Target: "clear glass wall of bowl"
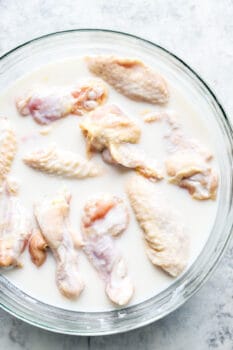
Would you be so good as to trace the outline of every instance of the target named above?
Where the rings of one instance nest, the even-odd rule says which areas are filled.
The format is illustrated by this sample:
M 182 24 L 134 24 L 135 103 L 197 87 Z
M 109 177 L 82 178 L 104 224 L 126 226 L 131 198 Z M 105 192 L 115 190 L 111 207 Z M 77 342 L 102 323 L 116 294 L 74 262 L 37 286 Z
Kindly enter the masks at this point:
M 185 302 L 203 283 L 207 279 L 223 252 L 230 238 L 233 218 L 232 207 L 232 130 L 228 120 L 220 104 L 208 87 L 188 66 L 172 54 L 162 48 L 142 39 L 122 33 L 99 30 L 76 30 L 51 34 L 34 40 L 15 49 L 0 58 L 0 94 L 17 79 L 30 71 L 50 62 L 69 57 L 73 57 L 90 54 L 114 54 L 141 58 L 153 68 L 156 57 L 156 68 L 172 76 L 182 84 L 189 95 L 195 101 L 202 104 L 207 125 L 217 141 L 217 156 L 220 166 L 220 187 L 218 212 L 212 232 L 202 252 L 190 268 L 167 289 L 154 297 L 138 305 L 108 312 L 88 313 L 65 310 L 42 303 L 25 294 L 10 283 L 7 279 L 0 275 L 0 304 L 3 309 L 31 324 L 56 332 L 83 335 L 95 335 L 117 333 L 136 328 L 162 318 Z

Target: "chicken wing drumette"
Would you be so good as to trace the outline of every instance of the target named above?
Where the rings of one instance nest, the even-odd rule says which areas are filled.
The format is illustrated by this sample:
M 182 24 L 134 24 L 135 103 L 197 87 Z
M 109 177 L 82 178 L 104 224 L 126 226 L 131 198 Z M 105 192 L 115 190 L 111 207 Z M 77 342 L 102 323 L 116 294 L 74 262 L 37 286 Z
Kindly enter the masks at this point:
M 120 198 L 106 194 L 89 200 L 85 205 L 82 220 L 82 232 L 84 244 L 84 251 L 90 261 L 96 269 L 105 283 L 105 290 L 107 295 L 112 302 L 121 306 L 127 304 L 131 298 L 133 293 L 133 286 L 127 274 L 127 270 L 125 262 L 114 243 L 114 238 L 124 231 L 128 224 L 128 211 L 123 202 Z
M 43 245 L 45 244 L 41 238 L 42 235 L 47 245 L 51 250 L 57 263 L 56 278 L 57 285 L 61 293 L 68 298 L 78 297 L 84 288 L 84 285 L 79 273 L 77 253 L 75 249 L 69 221 L 69 213 L 71 196 L 66 193 L 59 193 L 53 198 L 46 198 L 35 206 L 35 214 L 40 231 L 38 231 L 38 235 L 33 237 L 34 241 L 34 246 L 32 241 L 30 247 L 32 254 L 38 254 L 38 249 L 43 251 Z M 33 259 L 39 261 L 40 265 L 40 257 L 34 255 Z M 44 258 L 42 256 L 42 263 Z
M 3 204 L 1 219 L 0 234 L 0 267 L 21 266 L 20 257 L 24 250 L 30 237 L 32 230 L 31 222 L 29 214 L 22 204 L 18 196 L 18 185 L 14 182 L 8 179 L 5 184 L 5 189 L 2 200 Z

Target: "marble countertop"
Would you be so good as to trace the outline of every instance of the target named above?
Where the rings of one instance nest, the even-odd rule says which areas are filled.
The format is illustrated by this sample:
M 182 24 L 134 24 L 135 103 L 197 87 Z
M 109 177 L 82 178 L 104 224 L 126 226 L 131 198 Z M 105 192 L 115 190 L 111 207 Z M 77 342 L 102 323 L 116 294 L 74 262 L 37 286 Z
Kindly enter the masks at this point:
M 233 117 L 233 20 L 233 0 L 175 0 L 78 0 L 0 0 L 0 55 L 21 43 L 40 35 L 60 30 L 75 28 L 104 28 L 129 32 L 156 42 L 178 55 L 196 70 L 207 82 L 221 100 L 228 115 Z M 152 350 L 203 350 L 210 349 L 233 350 L 233 244 L 230 245 L 217 269 L 201 290 L 179 309 L 163 319 L 153 324 L 135 331 L 119 335 L 92 338 L 61 335 L 51 333 L 38 329 L 12 317 L 4 311 L 0 310 L 0 349 L 11 350 L 39 350 L 43 349 L 58 350 L 90 349 L 99 350 L 135 349 Z

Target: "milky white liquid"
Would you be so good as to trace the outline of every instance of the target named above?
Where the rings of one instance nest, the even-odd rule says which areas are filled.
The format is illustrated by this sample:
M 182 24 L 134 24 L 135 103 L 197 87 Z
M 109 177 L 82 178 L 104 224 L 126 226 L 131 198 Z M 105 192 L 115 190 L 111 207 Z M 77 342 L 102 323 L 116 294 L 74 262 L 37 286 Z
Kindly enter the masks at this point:
M 56 142 L 61 148 L 75 152 L 85 156 L 85 142 L 78 125 L 82 118 L 77 116 L 70 116 L 51 124 L 52 128 L 50 133 L 45 136 L 40 135 L 41 126 L 34 122 L 31 116 L 23 117 L 18 114 L 15 107 L 15 98 L 35 86 L 69 86 L 93 76 L 88 71 L 82 57 L 53 63 L 31 73 L 19 80 L 0 97 L 0 116 L 7 116 L 13 123 L 18 137 L 19 149 L 13 164 L 11 175 L 20 180 L 20 196 L 24 205 L 32 212 L 33 203 L 37 201 L 45 195 L 54 196 L 59 189 L 65 187 L 71 191 L 72 197 L 70 217 L 72 225 L 76 230 L 80 231 L 80 214 L 88 196 L 102 192 L 109 192 L 124 198 L 130 211 L 130 223 L 128 229 L 119 237 L 115 241 L 127 263 L 129 274 L 135 287 L 135 292 L 130 305 L 135 304 L 155 295 L 165 289 L 174 282 L 174 278 L 170 277 L 160 269 L 152 265 L 146 256 L 144 248 L 143 235 L 135 219 L 124 190 L 126 181 L 133 171 L 120 169 L 106 164 L 102 161 L 100 154 L 96 154 L 93 159 L 105 168 L 104 176 L 80 180 L 70 180 L 44 174 L 34 170 L 25 165 L 21 159 L 24 154 L 36 147 L 48 145 L 52 142 Z M 103 282 L 82 251 L 79 252 L 79 261 L 80 273 L 85 281 L 85 289 L 77 300 L 70 300 L 62 296 L 57 288 L 55 281 L 55 262 L 50 252 L 44 265 L 38 268 L 31 262 L 27 248 L 21 257 L 24 267 L 10 270 L 2 270 L 2 274 L 6 276 L 12 283 L 31 296 L 46 303 L 67 309 L 85 311 L 101 311 L 115 308 L 109 301 L 105 294 Z M 191 101 L 184 96 L 176 85 L 166 77 L 169 83 L 171 99 L 166 107 L 157 107 L 144 103 L 134 102 L 121 95 L 109 87 L 109 97 L 108 102 L 117 104 L 122 110 L 139 124 L 142 130 L 141 145 L 148 155 L 154 157 L 163 164 L 166 155 L 163 137 L 167 127 L 161 123 L 145 123 L 140 113 L 147 108 L 153 111 L 171 109 L 177 112 L 180 121 L 189 135 L 197 138 L 214 153 L 214 145 L 202 120 L 202 116 L 196 111 Z M 207 239 L 213 225 L 217 208 L 217 201 L 201 201 L 193 200 L 188 192 L 164 181 L 153 184 L 159 188 L 160 195 L 166 198 L 169 206 L 179 212 L 186 228 L 186 233 L 190 238 L 191 245 L 190 260 L 190 266 L 201 251 Z

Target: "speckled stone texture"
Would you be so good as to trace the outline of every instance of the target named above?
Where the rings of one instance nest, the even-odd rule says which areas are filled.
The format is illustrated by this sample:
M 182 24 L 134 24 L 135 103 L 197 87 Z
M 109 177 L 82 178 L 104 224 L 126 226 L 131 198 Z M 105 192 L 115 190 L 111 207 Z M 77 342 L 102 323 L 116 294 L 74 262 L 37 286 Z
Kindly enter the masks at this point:
M 206 80 L 216 93 L 222 102 L 227 113 L 233 117 L 233 0 L 227 0 L 112 0 L 0 0 L 0 55 L 21 43 L 40 35 L 59 30 L 75 28 L 105 28 L 129 32 L 151 40 L 167 48 L 182 58 Z M 210 349 L 233 350 L 233 245 L 231 244 L 217 269 L 202 289 L 183 306 L 162 320 L 144 328 L 121 335 L 91 338 L 68 336 L 53 334 L 36 328 L 16 319 L 5 312 L 0 310 L 0 349 L 9 350 L 39 350 L 43 349 L 56 350 L 92 349 L 97 350 L 137 349 L 148 350 L 203 350 Z

